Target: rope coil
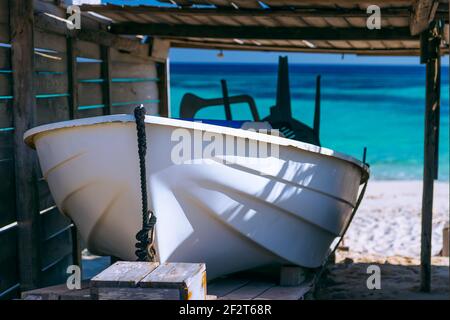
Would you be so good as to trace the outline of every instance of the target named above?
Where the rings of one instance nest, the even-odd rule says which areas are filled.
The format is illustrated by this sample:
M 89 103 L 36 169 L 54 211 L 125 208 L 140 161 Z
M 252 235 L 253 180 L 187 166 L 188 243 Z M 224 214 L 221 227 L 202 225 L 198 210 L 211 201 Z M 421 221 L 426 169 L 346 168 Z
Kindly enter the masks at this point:
M 152 211 L 148 209 L 148 207 L 146 173 L 145 156 L 146 156 L 147 148 L 145 126 L 145 115 L 146 111 L 143 105 L 141 105 L 135 108 L 134 113 L 137 131 L 138 150 L 140 171 L 141 198 L 142 204 L 142 228 L 136 235 L 136 240 L 139 240 L 134 246 L 138 249 L 134 252 L 139 261 L 155 261 L 156 253 L 154 246 L 154 227 L 156 223 L 156 217 Z

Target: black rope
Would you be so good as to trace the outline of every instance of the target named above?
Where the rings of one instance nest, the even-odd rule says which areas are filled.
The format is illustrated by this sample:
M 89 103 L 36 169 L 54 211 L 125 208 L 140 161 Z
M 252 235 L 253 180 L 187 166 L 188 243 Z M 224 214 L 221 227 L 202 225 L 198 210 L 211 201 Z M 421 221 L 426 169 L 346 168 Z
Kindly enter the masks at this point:
M 134 112 L 137 130 L 138 150 L 140 170 L 141 197 L 142 203 L 142 228 L 136 235 L 136 239 L 139 241 L 134 245 L 137 249 L 135 253 L 139 261 L 155 261 L 156 252 L 153 245 L 154 235 L 154 227 L 156 223 L 156 217 L 153 212 L 148 209 L 146 174 L 145 158 L 147 149 L 146 141 L 145 122 L 145 109 L 143 105 L 141 105 L 135 108 Z

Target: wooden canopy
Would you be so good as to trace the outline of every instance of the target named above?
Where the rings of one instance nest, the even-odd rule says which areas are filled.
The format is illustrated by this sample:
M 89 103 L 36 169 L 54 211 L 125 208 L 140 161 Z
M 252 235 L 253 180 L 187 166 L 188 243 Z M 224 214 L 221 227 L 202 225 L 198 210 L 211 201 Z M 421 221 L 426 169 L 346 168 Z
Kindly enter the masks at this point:
M 83 5 L 81 10 L 94 12 L 110 20 L 112 32 L 119 34 L 148 35 L 170 40 L 172 47 L 244 50 L 343 53 L 349 53 L 371 55 L 420 55 L 419 33 L 427 28 L 430 20 L 443 18 L 448 35 L 449 0 L 440 1 L 426 0 L 376 0 L 363 4 L 355 0 L 320 0 L 316 1 L 292 0 L 160 0 L 173 6 L 126 6 L 104 5 Z M 377 5 L 381 10 L 381 29 L 367 29 L 367 19 L 372 14 L 367 12 L 368 5 Z M 443 53 L 448 52 L 448 43 L 444 42 L 441 49 Z

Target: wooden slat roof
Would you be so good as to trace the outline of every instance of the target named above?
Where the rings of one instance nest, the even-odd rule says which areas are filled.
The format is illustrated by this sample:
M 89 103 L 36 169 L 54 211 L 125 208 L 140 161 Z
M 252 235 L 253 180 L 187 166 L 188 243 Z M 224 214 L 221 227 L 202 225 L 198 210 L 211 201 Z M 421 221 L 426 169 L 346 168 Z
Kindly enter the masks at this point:
M 353 0 L 319 0 L 315 1 L 291 0 L 163 0 L 159 2 L 173 3 L 173 7 L 146 6 L 84 5 L 81 10 L 95 12 L 111 20 L 111 31 L 121 34 L 143 34 L 170 40 L 173 47 L 228 49 L 237 50 L 282 51 L 349 53 L 372 55 L 416 55 L 420 54 L 419 33 L 432 18 L 443 19 L 448 31 L 448 15 L 449 7 L 448 0 L 443 1 L 387 0 L 383 1 L 375 0 L 365 3 Z M 377 4 L 381 9 L 381 30 L 369 30 L 366 25 L 368 16 L 367 6 Z M 443 42 L 442 50 L 448 53 L 448 44 Z

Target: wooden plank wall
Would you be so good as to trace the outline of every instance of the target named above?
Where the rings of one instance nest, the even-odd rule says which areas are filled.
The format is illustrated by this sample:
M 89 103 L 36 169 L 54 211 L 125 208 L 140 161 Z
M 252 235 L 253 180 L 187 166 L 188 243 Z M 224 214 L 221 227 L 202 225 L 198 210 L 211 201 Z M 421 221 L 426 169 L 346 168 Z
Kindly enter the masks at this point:
M 11 298 L 16 296 L 19 290 L 18 232 L 15 208 L 14 157 L 13 141 L 14 139 L 12 107 L 12 82 L 10 37 L 9 16 L 9 7 L 7 1 L 0 1 L 0 178 L 2 182 L 0 185 L 0 292 L 0 298 L 5 299 Z
M 122 53 L 118 50 L 113 48 L 109 48 L 111 88 L 111 114 L 131 113 L 137 104 L 144 104 L 148 114 L 157 114 L 159 105 L 158 92 L 158 81 L 155 63 L 149 59 L 138 57 L 134 57 L 126 53 Z M 103 62 L 101 55 L 101 49 L 99 45 L 78 40 L 76 45 L 79 55 L 77 66 L 78 86 L 78 100 L 79 104 L 77 114 L 81 117 L 93 116 L 107 114 L 103 109 L 107 108 L 102 92 L 107 80 L 102 77 L 102 63 L 108 63 L 107 61 Z
M 156 64 L 148 55 L 148 45 L 142 45 L 144 49 L 132 54 L 109 47 L 102 47 L 97 43 L 76 39 L 68 39 L 67 35 L 55 29 L 55 33 L 35 28 L 34 42 L 35 52 L 35 62 L 34 79 L 36 91 L 37 125 L 77 118 L 123 113 L 131 113 L 137 104 L 144 104 L 148 114 L 159 114 L 159 83 Z M 13 97 L 12 90 L 12 76 L 8 0 L 0 0 L 0 182 L 0 259 L 0 299 L 7 299 L 18 296 L 20 289 L 20 280 L 16 214 L 15 210 L 14 151 L 13 147 L 14 127 L 11 106 Z M 40 230 L 40 287 L 64 282 L 67 276 L 66 271 L 67 266 L 72 264 L 77 254 L 73 252 L 74 228 L 70 220 L 59 213 L 52 198 L 47 184 L 40 171 L 40 178 L 38 182 Z M 63 9 L 53 5 L 51 1 L 35 1 L 39 4 L 39 10 L 48 10 L 51 14 L 64 17 L 65 13 Z M 90 26 L 100 25 L 98 21 L 87 21 Z M 71 57 L 77 60 L 71 62 Z

